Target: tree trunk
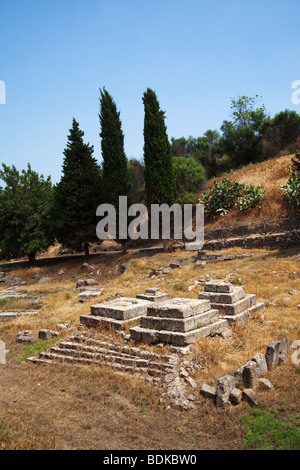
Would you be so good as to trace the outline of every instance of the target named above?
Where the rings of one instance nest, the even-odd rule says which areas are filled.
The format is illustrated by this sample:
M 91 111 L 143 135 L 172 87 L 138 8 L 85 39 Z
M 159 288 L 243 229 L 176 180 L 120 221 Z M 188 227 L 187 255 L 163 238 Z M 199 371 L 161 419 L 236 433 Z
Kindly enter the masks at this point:
M 89 243 L 85 243 L 84 245 L 85 255 L 86 260 L 89 256 Z
M 122 240 L 121 245 L 122 243 L 122 254 L 127 254 L 127 244 L 126 240 Z
M 34 263 L 34 262 L 36 258 L 35 255 L 37 254 L 34 252 L 30 252 L 28 256 L 29 256 L 29 263 Z

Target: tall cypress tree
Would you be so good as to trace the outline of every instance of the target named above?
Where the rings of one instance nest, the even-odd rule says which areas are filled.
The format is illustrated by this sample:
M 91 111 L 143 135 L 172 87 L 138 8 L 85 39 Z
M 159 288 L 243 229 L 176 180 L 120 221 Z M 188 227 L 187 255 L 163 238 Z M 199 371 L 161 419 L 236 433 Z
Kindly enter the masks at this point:
M 100 111 L 99 115 L 101 130 L 100 134 L 101 140 L 103 179 L 103 186 L 104 202 L 111 204 L 115 207 L 117 215 L 119 216 L 118 210 L 119 206 L 119 196 L 127 196 L 127 203 L 129 207 L 132 203 L 131 181 L 127 158 L 124 149 L 124 137 L 121 126 L 120 113 L 117 109 L 116 104 L 110 94 L 103 88 L 100 92 Z M 125 251 L 126 239 L 120 240 L 117 233 L 117 238 L 121 243 L 123 247 L 123 251 Z
M 89 243 L 95 241 L 99 241 L 96 235 L 96 208 L 101 202 L 101 176 L 100 169 L 95 158 L 93 156 L 94 148 L 83 141 L 84 132 L 80 130 L 78 122 L 73 118 L 72 128 L 69 131 L 67 146 L 64 151 L 64 159 L 62 167 L 62 176 L 60 182 L 54 187 L 54 193 L 53 214 L 56 239 L 67 247 L 77 249 L 83 245 L 87 257 L 89 254 Z
M 148 88 L 143 96 L 144 110 L 144 153 L 145 175 L 146 199 L 148 207 L 152 204 L 161 204 L 165 203 L 171 205 L 175 202 L 176 196 L 175 181 L 174 172 L 172 164 L 172 160 L 171 149 L 166 130 L 165 119 L 165 113 L 160 108 L 155 92 Z

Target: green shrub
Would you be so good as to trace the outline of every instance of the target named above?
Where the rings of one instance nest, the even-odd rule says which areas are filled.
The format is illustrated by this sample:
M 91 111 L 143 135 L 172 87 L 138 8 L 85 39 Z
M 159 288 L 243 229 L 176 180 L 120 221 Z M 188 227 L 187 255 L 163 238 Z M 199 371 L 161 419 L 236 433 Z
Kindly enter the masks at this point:
M 202 194 L 202 199 L 199 199 L 199 202 L 205 205 L 205 210 L 216 216 L 218 215 L 223 216 L 227 214 L 230 209 L 237 208 L 241 210 L 248 210 L 256 205 L 260 205 L 264 196 L 264 190 L 259 186 L 250 185 L 248 186 L 241 184 L 236 181 L 231 182 L 228 178 L 223 177 L 219 183 L 215 181 L 213 187 L 207 192 Z
M 290 176 L 286 185 L 281 185 L 281 188 L 284 190 L 285 196 L 290 204 L 295 208 L 300 211 L 300 170 L 291 168 L 290 166 Z

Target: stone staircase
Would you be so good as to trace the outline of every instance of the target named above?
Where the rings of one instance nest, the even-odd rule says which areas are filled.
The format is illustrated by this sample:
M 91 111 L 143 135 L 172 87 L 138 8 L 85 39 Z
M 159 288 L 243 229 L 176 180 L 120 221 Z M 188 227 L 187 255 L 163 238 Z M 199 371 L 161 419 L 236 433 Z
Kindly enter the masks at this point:
M 51 347 L 49 351 L 39 353 L 39 356 L 27 358 L 30 362 L 38 364 L 38 363 L 53 364 L 62 363 L 76 365 L 96 365 L 108 367 L 115 371 L 137 374 L 150 379 L 154 382 L 159 382 L 161 378 L 173 371 L 175 362 L 173 355 L 159 354 L 138 348 L 110 342 L 106 340 L 101 340 L 82 335 L 75 335 L 70 337 L 67 341 L 62 341 L 57 345 Z

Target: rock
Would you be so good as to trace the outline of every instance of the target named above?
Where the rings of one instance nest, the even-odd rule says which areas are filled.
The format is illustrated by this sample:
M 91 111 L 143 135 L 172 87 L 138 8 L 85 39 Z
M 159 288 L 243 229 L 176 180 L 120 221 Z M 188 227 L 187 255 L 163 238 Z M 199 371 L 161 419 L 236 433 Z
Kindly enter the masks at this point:
M 197 387 L 197 383 L 190 377 L 186 377 L 185 380 L 192 388 L 196 388 Z
M 58 274 L 60 276 L 65 274 L 65 272 L 63 269 L 59 271 Z
M 231 391 L 235 388 L 235 379 L 232 375 L 226 375 L 218 379 L 218 382 L 216 390 L 216 405 L 219 406 L 223 407 L 229 403 L 229 399 Z
M 283 297 L 281 300 L 284 302 L 290 302 L 291 298 L 287 296 Z
M 51 282 L 51 278 L 47 276 L 43 277 L 40 277 L 42 278 L 38 279 L 37 283 L 40 284 L 45 284 Z
M 289 292 L 290 295 L 299 295 L 300 293 L 300 291 L 296 289 L 291 289 Z
M 243 395 L 242 391 L 236 388 L 235 388 L 231 391 L 230 396 L 230 401 L 234 404 L 238 404 L 242 401 L 242 397 Z
M 6 363 L 6 349 L 5 344 L 4 342 L 0 340 L 0 365 L 5 365 Z
M 171 269 L 180 269 L 181 267 L 181 265 L 177 262 L 170 262 L 170 265 Z
M 194 264 L 193 269 L 203 269 L 205 267 L 206 263 L 206 261 L 197 260 Z
M 33 342 L 37 340 L 37 339 L 38 338 L 29 336 L 31 333 L 31 331 L 27 330 L 23 331 L 18 333 L 16 341 L 19 342 L 33 343 Z
M 96 272 L 96 269 L 92 266 L 87 263 L 83 263 L 82 267 L 80 268 L 84 271 L 90 274 Z
M 6 277 L 5 279 L 5 283 L 9 285 L 10 286 L 14 286 L 19 285 L 21 281 L 20 282 L 20 278 L 16 277 Z
M 279 352 L 280 342 L 278 341 L 272 341 L 267 347 L 266 354 L 266 358 L 267 366 L 269 371 L 272 370 L 278 365 L 279 361 Z
M 170 270 L 167 268 L 163 268 L 162 270 L 162 274 L 164 274 L 165 275 L 170 273 Z
M 262 376 L 267 373 L 268 369 L 266 359 L 264 354 L 258 353 L 252 358 L 252 361 L 256 362 L 257 366 L 257 372 L 258 376 Z
M 242 378 L 244 384 L 247 388 L 251 388 L 255 386 L 256 383 L 258 378 L 258 373 L 257 364 L 255 361 L 251 361 L 244 367 L 243 371 Z
M 222 331 L 221 336 L 222 338 L 228 340 L 232 338 L 232 330 L 227 330 L 223 332 Z
M 200 390 L 200 394 L 207 398 L 212 398 L 214 401 L 216 398 L 216 387 L 213 387 L 209 385 L 205 384 L 203 384 Z
M 279 349 L 279 364 L 282 363 L 286 363 L 287 361 L 287 355 L 290 349 L 290 343 L 288 339 L 286 338 L 284 338 L 280 340 Z
M 274 389 L 274 388 L 272 384 L 268 379 L 264 378 L 260 378 L 259 381 L 259 387 L 264 390 L 269 390 Z
M 59 336 L 59 333 L 57 331 L 53 331 L 48 329 L 43 329 L 41 330 L 40 330 L 38 335 L 39 339 L 46 340 L 55 337 Z
M 56 328 L 62 330 L 66 329 L 70 329 L 70 324 L 58 324 L 57 323 Z
M 185 378 L 189 376 L 189 374 L 187 370 L 186 371 L 185 366 L 184 368 L 183 366 L 179 368 L 179 373 L 180 377 L 184 377 Z
M 32 279 L 36 280 L 36 281 L 40 279 L 41 276 L 38 274 L 34 274 L 32 277 Z
M 99 283 L 94 279 L 90 278 L 85 280 L 85 285 L 88 286 L 92 286 L 99 285 Z
M 243 392 L 243 399 L 248 402 L 251 406 L 258 406 L 258 398 L 256 394 L 253 389 L 244 389 Z

